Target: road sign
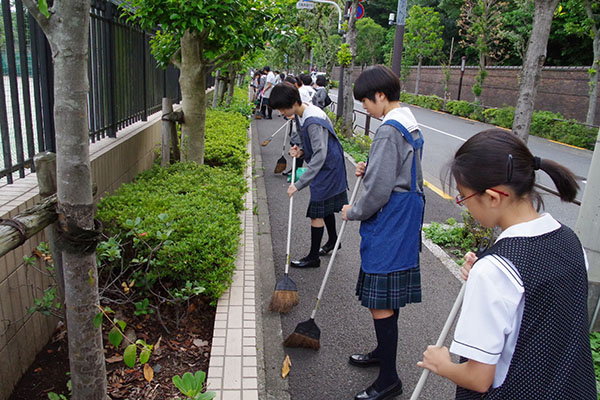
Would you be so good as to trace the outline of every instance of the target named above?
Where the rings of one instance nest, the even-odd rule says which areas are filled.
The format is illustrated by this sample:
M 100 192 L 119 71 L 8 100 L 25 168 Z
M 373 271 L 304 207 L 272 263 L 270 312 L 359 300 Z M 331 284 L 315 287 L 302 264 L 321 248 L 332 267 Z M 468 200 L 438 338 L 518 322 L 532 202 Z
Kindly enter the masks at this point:
M 310 1 L 301 0 L 296 3 L 296 8 L 299 9 L 314 9 L 316 4 Z
M 362 4 L 358 4 L 356 16 L 357 19 L 362 19 L 360 18 L 364 17 L 365 12 L 364 11 L 364 6 Z

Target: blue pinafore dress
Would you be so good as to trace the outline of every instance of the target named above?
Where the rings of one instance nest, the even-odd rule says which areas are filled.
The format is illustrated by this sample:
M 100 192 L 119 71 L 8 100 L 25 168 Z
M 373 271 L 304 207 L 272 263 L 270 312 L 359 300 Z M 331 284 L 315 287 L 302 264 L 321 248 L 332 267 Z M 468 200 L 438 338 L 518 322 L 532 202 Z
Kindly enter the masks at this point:
M 347 191 L 348 186 L 347 181 L 343 149 L 339 140 L 330 122 L 324 119 L 315 117 L 308 117 L 300 129 L 303 144 L 304 160 L 309 164 L 312 158 L 313 151 L 308 132 L 308 127 L 314 123 L 325 128 L 329 133 L 327 147 L 327 153 L 325 162 L 315 177 L 309 184 L 311 196 L 306 216 L 310 218 L 323 218 L 336 212 L 340 212 L 344 204 L 348 204 Z
M 425 199 L 424 194 L 417 186 L 417 157 L 422 158 L 423 137 L 419 130 L 419 137 L 415 140 L 405 127 L 395 120 L 388 120 L 381 125 L 390 125 L 400 132 L 413 149 L 413 158 L 411 168 L 411 189 L 406 192 L 393 192 L 387 204 L 371 217 L 361 223 L 360 229 L 361 241 L 360 251 L 361 255 L 361 269 L 356 289 L 356 293 L 363 306 L 374 309 L 397 309 L 409 303 L 421 303 L 421 284 L 419 262 L 419 254 L 421 250 L 421 231 L 423 220 Z

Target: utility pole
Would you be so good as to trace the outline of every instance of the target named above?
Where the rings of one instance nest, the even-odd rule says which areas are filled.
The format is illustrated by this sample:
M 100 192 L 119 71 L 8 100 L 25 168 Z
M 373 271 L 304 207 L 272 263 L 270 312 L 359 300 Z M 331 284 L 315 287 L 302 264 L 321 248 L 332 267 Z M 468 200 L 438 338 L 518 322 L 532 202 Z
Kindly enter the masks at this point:
M 405 24 L 407 4 L 407 0 L 398 0 L 397 10 L 395 23 L 394 21 L 393 14 L 390 14 L 390 24 L 396 24 L 392 61 L 392 70 L 399 78 L 400 74 L 402 57 L 403 43 Z
M 598 330 L 598 317 L 600 293 L 600 242 L 598 239 L 600 236 L 600 198 L 597 193 L 600 193 L 600 136 L 598 136 L 589 171 L 587 177 L 586 187 L 583 196 L 576 226 L 576 231 L 586 252 L 589 264 L 588 277 L 588 313 L 590 324 L 590 330 Z

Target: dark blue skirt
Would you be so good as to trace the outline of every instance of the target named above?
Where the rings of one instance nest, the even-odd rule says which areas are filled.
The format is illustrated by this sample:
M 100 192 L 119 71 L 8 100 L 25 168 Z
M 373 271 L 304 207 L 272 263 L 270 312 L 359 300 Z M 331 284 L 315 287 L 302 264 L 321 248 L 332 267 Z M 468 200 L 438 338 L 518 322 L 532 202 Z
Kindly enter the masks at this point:
M 310 201 L 307 211 L 306 216 L 310 218 L 323 218 L 336 212 L 340 212 L 344 205 L 348 204 L 347 192 L 344 191 L 327 199 L 322 201 Z
M 421 291 L 421 282 L 420 267 L 418 266 L 407 270 L 397 271 L 385 274 L 378 274 L 366 273 L 360 268 L 358 280 L 356 287 L 356 294 L 362 305 L 371 309 L 398 309 L 410 303 L 420 303 L 422 294 Z

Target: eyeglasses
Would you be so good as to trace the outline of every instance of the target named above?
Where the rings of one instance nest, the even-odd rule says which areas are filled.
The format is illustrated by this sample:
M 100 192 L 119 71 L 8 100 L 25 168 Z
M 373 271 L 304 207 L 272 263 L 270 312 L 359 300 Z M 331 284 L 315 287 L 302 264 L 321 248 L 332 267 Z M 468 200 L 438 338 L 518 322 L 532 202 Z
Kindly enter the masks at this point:
M 464 197 L 459 194 L 455 197 L 456 204 L 463 206 L 463 202 L 470 198 L 475 196 L 476 195 L 483 193 L 484 192 L 475 192 L 470 195 Z M 489 190 L 508 197 L 510 195 L 506 193 L 492 188 L 489 188 Z

